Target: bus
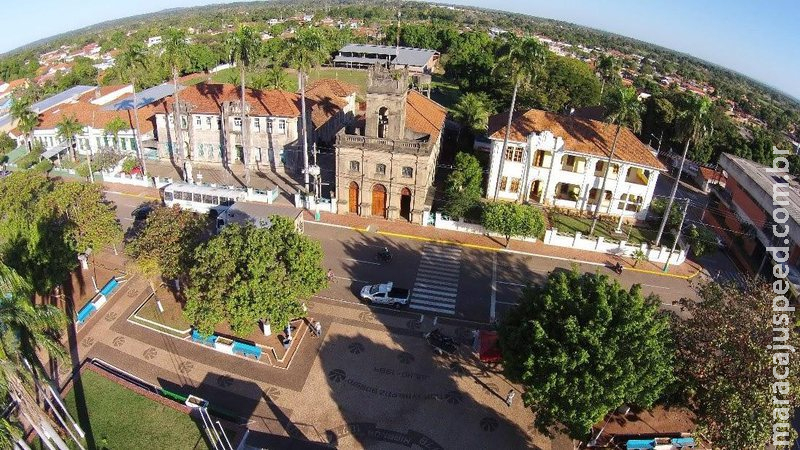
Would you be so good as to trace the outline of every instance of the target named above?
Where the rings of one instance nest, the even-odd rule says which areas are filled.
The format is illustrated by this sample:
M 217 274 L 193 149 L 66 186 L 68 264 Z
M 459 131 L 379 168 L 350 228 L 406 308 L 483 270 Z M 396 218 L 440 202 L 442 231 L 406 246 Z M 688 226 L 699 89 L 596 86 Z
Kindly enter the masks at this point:
M 236 202 L 244 200 L 247 195 L 246 190 L 226 187 L 216 187 L 179 182 L 175 182 L 168 185 L 164 188 L 163 193 L 164 202 L 167 207 L 171 207 L 178 204 L 181 208 L 201 213 L 208 213 L 213 210 L 219 212 L 221 207 L 228 207 L 232 205 Z

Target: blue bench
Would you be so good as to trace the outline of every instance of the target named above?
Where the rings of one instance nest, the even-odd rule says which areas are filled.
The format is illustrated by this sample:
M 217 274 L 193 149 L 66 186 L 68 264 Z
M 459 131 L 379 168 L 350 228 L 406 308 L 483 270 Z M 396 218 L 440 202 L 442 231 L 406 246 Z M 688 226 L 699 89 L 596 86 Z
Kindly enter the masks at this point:
M 100 291 L 100 294 L 109 297 L 109 294 L 118 286 L 119 282 L 115 277 L 112 277 L 104 286 Z
M 202 344 L 214 347 L 217 337 L 218 336 L 213 335 L 205 336 L 201 335 L 197 330 L 192 330 L 191 338 L 194 342 L 198 342 Z
M 696 444 L 694 439 L 692 438 L 673 438 L 670 443 L 679 448 L 693 448 Z
M 256 359 L 260 359 L 261 354 L 262 352 L 261 348 L 256 346 L 237 341 L 235 341 L 233 345 L 233 352 L 245 356 L 252 356 Z
M 81 308 L 77 314 L 77 319 L 80 324 L 84 323 L 97 309 L 91 301 Z
M 654 440 L 650 439 L 651 440 L 629 440 L 626 444 L 626 450 L 650 450 L 655 449 Z

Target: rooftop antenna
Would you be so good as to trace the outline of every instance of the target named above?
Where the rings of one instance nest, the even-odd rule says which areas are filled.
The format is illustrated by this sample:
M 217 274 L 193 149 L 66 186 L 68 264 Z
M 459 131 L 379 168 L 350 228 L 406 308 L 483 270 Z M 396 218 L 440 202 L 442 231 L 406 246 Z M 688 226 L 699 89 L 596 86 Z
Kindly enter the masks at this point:
M 396 59 L 399 55 L 400 33 L 400 24 L 401 12 L 398 6 L 397 17 L 397 23 L 396 44 Z

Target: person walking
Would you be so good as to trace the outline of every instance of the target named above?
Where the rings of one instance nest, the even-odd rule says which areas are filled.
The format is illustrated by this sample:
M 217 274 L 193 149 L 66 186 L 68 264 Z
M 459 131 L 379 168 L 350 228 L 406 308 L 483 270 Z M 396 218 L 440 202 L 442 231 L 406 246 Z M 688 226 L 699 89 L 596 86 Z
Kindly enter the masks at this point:
M 322 326 L 320 322 L 319 321 L 315 321 L 314 324 L 314 329 L 316 337 L 320 337 L 322 332 Z
M 333 270 L 331 269 L 330 268 L 327 272 L 327 279 L 329 283 L 332 282 L 334 282 L 335 283 Z
M 506 397 L 505 401 L 510 408 L 512 405 L 513 400 L 515 396 L 515 392 L 514 389 L 511 389 L 508 393 Z

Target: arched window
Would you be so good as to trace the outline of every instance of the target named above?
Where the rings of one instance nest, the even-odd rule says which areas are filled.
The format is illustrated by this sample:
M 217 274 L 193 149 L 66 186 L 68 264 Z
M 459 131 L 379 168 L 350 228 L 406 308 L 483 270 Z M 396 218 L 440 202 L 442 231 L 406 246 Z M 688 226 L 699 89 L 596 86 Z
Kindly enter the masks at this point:
M 386 138 L 386 131 L 388 128 L 389 119 L 388 114 L 388 107 L 381 107 L 378 112 L 378 138 Z
M 386 173 L 386 165 L 384 164 L 376 164 L 376 168 L 375 169 L 376 175 L 385 175 Z

